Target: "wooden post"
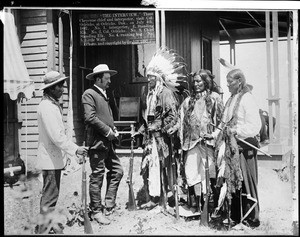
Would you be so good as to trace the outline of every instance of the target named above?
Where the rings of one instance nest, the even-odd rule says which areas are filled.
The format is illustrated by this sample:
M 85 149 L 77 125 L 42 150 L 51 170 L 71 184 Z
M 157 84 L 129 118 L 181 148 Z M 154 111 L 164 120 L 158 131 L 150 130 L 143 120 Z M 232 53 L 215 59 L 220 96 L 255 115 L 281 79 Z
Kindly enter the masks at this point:
M 292 96 L 293 98 L 292 89 L 292 58 L 291 39 L 291 24 L 292 24 L 290 19 L 291 13 L 289 12 L 287 12 L 287 54 L 288 72 L 288 81 L 289 89 L 288 87 L 289 94 L 289 102 L 288 106 L 289 108 L 289 132 L 288 145 L 291 146 L 292 146 L 292 126 L 293 122 L 292 117 Z
M 201 37 L 199 23 L 199 19 L 197 18 L 198 14 L 195 12 L 191 12 L 190 15 L 190 26 L 192 30 L 190 31 L 191 51 L 191 71 L 194 72 L 199 69 L 199 65 L 202 65 L 201 49 Z
M 166 39 L 165 24 L 165 11 L 163 10 L 161 10 L 161 46 L 164 47 L 166 46 Z
M 229 42 L 230 40 L 230 64 L 235 65 L 236 65 L 236 61 L 235 48 L 235 39 L 231 38 L 230 38 Z
M 55 38 L 53 26 L 53 12 L 52 10 L 48 10 L 46 11 L 47 19 L 47 69 L 48 71 L 55 70 L 56 70 L 55 65 Z M 45 73 L 47 73 L 46 71 Z
M 58 23 L 59 29 L 59 72 L 62 76 L 63 74 L 63 28 L 62 17 L 62 13 L 60 13 L 58 21 L 59 21 L 59 25 Z
M 275 92 L 273 100 L 275 104 L 276 121 L 277 127 L 275 131 L 276 136 L 275 137 L 273 141 L 276 143 L 280 143 L 281 134 L 280 131 L 280 111 L 279 84 L 279 73 L 278 52 L 278 12 L 273 10 L 272 15 L 272 30 L 273 36 L 272 34 L 273 42 L 273 60 L 274 66 L 273 64 L 274 72 L 274 80 Z M 274 120 L 270 114 L 269 119 L 269 123 L 270 125 L 269 129 L 273 129 L 273 126 L 271 126 L 270 120 Z
M 159 14 L 159 10 L 155 10 L 155 31 L 156 35 L 155 33 L 156 37 L 156 50 L 158 50 L 160 46 L 160 23 Z
M 293 118 L 293 135 L 292 139 L 293 143 L 293 147 L 292 154 L 294 158 L 293 160 L 294 176 L 293 174 L 294 180 L 294 187 L 292 195 L 293 197 L 293 209 L 294 211 L 292 227 L 293 225 L 293 233 L 295 236 L 299 235 L 299 214 L 298 197 L 299 193 L 298 184 L 298 159 L 299 155 L 298 146 L 298 75 L 299 69 L 298 62 L 299 42 L 298 33 L 299 35 L 298 26 L 298 11 L 294 9 L 293 14 L 293 78 L 292 82 L 293 94 L 292 110 Z

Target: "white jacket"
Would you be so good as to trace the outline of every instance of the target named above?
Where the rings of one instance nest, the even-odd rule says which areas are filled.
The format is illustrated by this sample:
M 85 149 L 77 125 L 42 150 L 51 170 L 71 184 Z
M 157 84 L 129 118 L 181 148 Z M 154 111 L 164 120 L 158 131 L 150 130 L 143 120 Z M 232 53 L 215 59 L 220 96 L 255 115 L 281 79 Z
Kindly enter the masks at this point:
M 65 133 L 65 129 L 63 121 L 62 116 L 58 107 L 49 100 L 46 99 L 41 101 L 37 109 L 38 119 L 38 126 L 39 138 L 38 143 L 37 164 L 37 168 L 45 170 L 61 169 L 64 167 L 63 156 L 63 151 L 74 157 L 76 151 L 78 147 L 75 143 L 68 139 Z
M 261 120 L 259 112 L 259 108 L 252 94 L 248 92 L 243 95 L 240 102 L 237 113 L 237 121 L 236 130 L 238 137 L 239 138 L 244 139 L 248 137 L 252 137 L 256 136 L 259 132 L 261 127 Z M 227 122 L 232 118 L 233 114 L 233 110 L 235 106 L 238 97 L 237 93 L 233 98 L 229 106 L 230 107 L 225 107 L 223 116 L 223 120 L 225 123 Z M 220 131 L 217 128 L 212 134 L 215 139 Z

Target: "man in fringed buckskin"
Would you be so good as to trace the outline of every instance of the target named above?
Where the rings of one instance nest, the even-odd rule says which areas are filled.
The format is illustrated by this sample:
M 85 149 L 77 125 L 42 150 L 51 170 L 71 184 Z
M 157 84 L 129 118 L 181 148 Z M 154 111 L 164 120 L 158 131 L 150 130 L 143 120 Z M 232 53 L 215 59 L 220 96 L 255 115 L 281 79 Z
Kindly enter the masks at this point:
M 176 81 L 182 69 L 185 65 L 177 60 L 178 55 L 165 48 L 162 48 L 155 53 L 148 65 L 146 72 L 149 84 L 148 85 L 148 92 L 146 98 L 146 107 L 143 113 L 144 123 L 139 129 L 137 134 L 144 134 L 144 148 L 143 157 L 141 165 L 141 174 L 144 180 L 144 186 L 146 193 L 146 203 L 140 206 L 141 208 L 150 209 L 156 206 L 160 200 L 160 205 L 166 208 L 167 200 L 167 192 L 172 189 L 170 182 L 171 165 L 170 158 L 170 137 L 167 131 L 176 124 L 178 103 L 174 95 L 174 92 L 179 84 Z

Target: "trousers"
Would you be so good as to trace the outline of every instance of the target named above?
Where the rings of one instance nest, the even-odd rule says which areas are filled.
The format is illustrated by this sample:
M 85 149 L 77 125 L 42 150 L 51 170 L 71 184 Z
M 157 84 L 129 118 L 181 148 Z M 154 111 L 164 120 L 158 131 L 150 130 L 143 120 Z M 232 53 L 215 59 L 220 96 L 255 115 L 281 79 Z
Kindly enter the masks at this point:
M 50 213 L 48 212 L 54 211 L 56 204 L 58 200 L 60 187 L 61 171 L 62 170 L 43 170 L 42 173 L 43 179 L 43 183 L 42 194 L 40 202 L 40 213 L 43 214 Z
M 106 178 L 107 184 L 105 198 L 105 207 L 108 208 L 114 207 L 116 199 L 118 188 L 124 172 L 119 158 L 116 154 L 112 144 L 108 144 L 108 149 L 102 150 L 90 150 L 89 152 L 91 172 L 90 177 L 89 184 L 90 206 L 93 213 L 97 213 L 103 211 L 103 207 L 101 197 L 101 190 L 105 173 L 105 167 L 108 171 L 106 174 Z

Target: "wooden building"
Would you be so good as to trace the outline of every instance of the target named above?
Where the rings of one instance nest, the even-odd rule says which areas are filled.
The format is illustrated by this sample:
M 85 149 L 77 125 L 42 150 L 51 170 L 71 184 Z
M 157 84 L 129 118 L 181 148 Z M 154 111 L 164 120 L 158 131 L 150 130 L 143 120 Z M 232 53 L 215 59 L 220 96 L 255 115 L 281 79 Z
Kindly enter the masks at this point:
M 66 122 L 70 98 L 73 112 L 73 139 L 77 144 L 81 144 L 83 140 L 83 113 L 81 103 L 81 96 L 84 90 L 91 86 L 91 82 L 84 78 L 96 66 L 101 63 L 107 64 L 109 68 L 117 70 L 118 74 L 114 76 L 108 93 L 115 118 L 118 112 L 118 100 L 121 96 L 140 97 L 142 88 L 146 85 L 145 68 L 155 51 L 162 46 L 172 49 L 184 58 L 187 65 L 187 73 L 202 68 L 210 69 L 216 77 L 216 83 L 220 83 L 220 65 L 218 61 L 220 54 L 220 39 L 230 41 L 231 63 L 235 64 L 235 40 L 258 37 L 265 38 L 269 49 L 271 40 L 276 43 L 282 32 L 287 37 L 289 50 L 289 65 L 293 64 L 293 69 L 289 66 L 288 83 L 290 83 L 291 106 L 289 110 L 290 132 L 294 146 L 292 154 L 294 158 L 295 180 L 297 180 L 298 156 L 298 96 L 297 86 L 298 58 L 298 11 L 293 9 L 293 14 L 282 12 L 288 18 L 278 24 L 277 17 L 277 11 L 272 11 L 271 22 L 269 11 L 261 11 L 262 19 L 258 20 L 247 12 L 241 16 L 237 16 L 240 12 L 232 16 L 230 12 L 222 12 L 208 10 L 167 10 L 156 8 L 125 9 L 101 8 L 71 8 L 67 9 L 51 8 L 12 8 L 7 10 L 13 14 L 20 43 L 21 51 L 30 79 L 34 81 L 35 87 L 35 96 L 29 99 L 15 101 L 10 99 L 8 95 L 4 95 L 4 158 L 20 154 L 23 160 L 31 160 L 30 164 L 35 164 L 38 143 L 37 108 L 43 94 L 39 89 L 43 83 L 43 76 L 50 70 L 56 70 L 70 77 L 65 86 L 65 91 L 62 99 L 63 105 L 63 114 Z M 139 24 L 139 28 L 130 28 L 134 34 L 128 34 L 128 38 L 123 41 L 116 39 L 118 33 L 109 37 L 110 44 L 103 38 L 103 34 L 111 34 L 103 31 L 110 25 L 101 25 L 93 30 L 94 25 L 93 20 L 98 19 L 108 19 L 116 25 Z M 267 52 L 268 60 L 268 67 L 273 66 L 275 76 L 276 88 L 273 95 L 268 90 L 269 113 L 272 117 L 272 106 L 276 106 L 274 115 L 280 117 L 279 110 L 279 90 L 277 73 L 279 67 L 277 58 L 278 46 L 273 46 L 274 56 Z M 149 37 L 145 41 L 139 38 L 143 24 L 147 25 L 150 30 Z M 280 147 L 279 138 L 273 140 L 274 149 Z M 84 25 L 82 19 L 89 19 L 88 25 Z M 235 23 L 236 17 L 240 19 L 239 23 Z M 298 194 L 297 184 L 294 194 Z M 91 41 L 84 41 L 90 37 Z
M 14 127 L 14 132 L 19 135 L 14 137 L 15 150 L 11 151 L 15 156 L 19 153 L 27 159 L 35 160 L 36 156 L 38 143 L 37 115 L 36 110 L 43 94 L 39 89 L 43 83 L 43 75 L 50 70 L 57 70 L 69 77 L 72 71 L 72 88 L 73 122 L 74 126 L 73 137 L 76 144 L 81 144 L 83 139 L 83 118 L 81 102 L 81 96 L 84 90 L 91 86 L 91 82 L 84 78 L 97 65 L 101 63 L 107 64 L 109 68 L 117 70 L 118 74 L 113 77 L 109 92 L 110 98 L 116 97 L 110 101 L 114 112 L 114 116 L 117 116 L 117 101 L 120 96 L 140 96 L 142 87 L 146 81 L 144 73 L 135 71 L 137 67 L 144 68 L 158 47 L 165 46 L 172 49 L 184 58 L 187 65 L 187 72 L 194 71 L 202 67 L 212 70 L 214 74 L 219 75 L 219 64 L 217 60 L 219 56 L 219 28 L 217 15 L 213 12 L 175 11 L 160 11 L 152 9 L 134 10 L 119 10 L 118 13 L 143 12 L 151 13 L 156 35 L 155 40 L 147 44 L 124 44 L 83 46 L 80 41 L 80 19 L 82 15 L 97 14 L 114 14 L 115 10 L 79 10 L 41 9 L 12 9 L 14 16 L 20 42 L 22 55 L 30 77 L 35 83 L 35 96 L 20 103 L 8 102 L 13 106 L 7 106 L 10 111 L 13 107 L 18 113 L 11 113 L 12 119 L 19 125 Z M 67 80 L 63 97 L 63 114 L 66 121 L 69 101 L 70 80 Z M 73 55 L 70 55 L 70 38 L 72 42 Z M 141 56 L 147 59 L 141 60 Z M 69 69 L 72 63 L 72 70 Z

